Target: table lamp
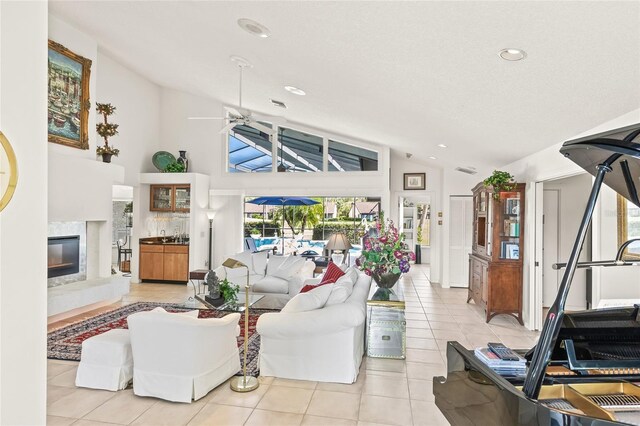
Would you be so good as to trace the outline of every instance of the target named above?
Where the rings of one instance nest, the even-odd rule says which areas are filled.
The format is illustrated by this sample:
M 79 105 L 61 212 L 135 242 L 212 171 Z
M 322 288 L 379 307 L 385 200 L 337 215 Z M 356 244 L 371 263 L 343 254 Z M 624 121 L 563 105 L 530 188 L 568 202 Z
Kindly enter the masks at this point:
M 331 257 L 332 252 L 338 250 L 343 251 L 344 255 L 341 263 L 343 263 L 346 258 L 348 251 L 352 246 L 347 237 L 344 233 L 333 233 L 330 237 L 325 247 Z
M 245 309 L 244 314 L 245 318 L 244 333 L 244 348 L 243 371 L 242 377 L 234 377 L 230 382 L 230 386 L 233 391 L 240 392 L 248 392 L 256 389 L 260 385 L 256 377 L 247 377 L 246 371 L 248 347 L 249 329 L 249 293 L 250 289 L 249 282 L 249 267 L 242 262 L 232 258 L 228 258 L 223 262 L 222 266 L 232 269 L 240 268 L 242 267 L 247 268 L 247 272 L 245 290 Z

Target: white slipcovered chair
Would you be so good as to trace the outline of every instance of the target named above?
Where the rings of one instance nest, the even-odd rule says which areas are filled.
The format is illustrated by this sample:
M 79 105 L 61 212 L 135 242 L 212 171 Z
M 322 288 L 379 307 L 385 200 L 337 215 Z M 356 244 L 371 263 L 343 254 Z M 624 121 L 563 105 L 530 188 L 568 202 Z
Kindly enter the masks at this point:
M 239 353 L 237 345 L 239 330 L 240 313 L 233 313 L 221 318 L 197 319 L 197 311 L 178 314 L 165 312 L 162 308 L 151 311 L 135 313 L 127 317 L 133 355 L 134 371 L 134 393 L 139 396 L 150 396 L 176 402 L 189 402 L 199 399 L 240 370 Z

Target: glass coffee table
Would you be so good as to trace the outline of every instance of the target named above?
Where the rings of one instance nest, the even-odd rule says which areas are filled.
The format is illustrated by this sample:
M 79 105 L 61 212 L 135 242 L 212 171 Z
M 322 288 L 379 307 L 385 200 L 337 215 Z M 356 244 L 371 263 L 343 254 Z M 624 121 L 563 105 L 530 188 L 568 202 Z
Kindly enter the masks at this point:
M 205 298 L 205 293 L 197 294 L 195 297 L 196 299 L 207 307 L 211 309 L 226 311 L 240 312 L 244 312 L 245 308 L 245 292 L 239 292 L 237 296 L 237 302 L 227 302 L 217 307 L 208 302 Z M 256 303 L 264 298 L 266 296 L 259 294 L 249 294 L 249 307 L 253 306 Z

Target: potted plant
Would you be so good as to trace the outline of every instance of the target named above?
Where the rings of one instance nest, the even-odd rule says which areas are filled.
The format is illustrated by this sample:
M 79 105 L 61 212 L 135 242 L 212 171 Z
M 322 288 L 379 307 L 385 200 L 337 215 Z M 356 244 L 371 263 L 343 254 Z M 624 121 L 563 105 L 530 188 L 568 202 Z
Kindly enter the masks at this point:
M 176 161 L 170 163 L 165 167 L 164 172 L 173 173 L 180 173 L 185 172 L 185 165 Z
M 253 226 L 250 230 L 250 234 L 251 238 L 255 239 L 259 239 L 261 236 L 261 235 L 258 229 L 254 227 Z
M 393 287 L 400 277 L 401 273 L 407 273 L 410 269 L 410 261 L 415 259 L 415 254 L 412 252 L 404 241 L 404 235 L 398 232 L 392 221 L 389 220 L 385 222 L 380 220 L 375 223 L 375 227 L 377 232 L 375 237 L 369 236 L 365 236 L 362 254 L 356 261 L 356 265 L 368 275 L 372 276 L 378 287 L 389 288 Z
M 514 177 L 509 173 L 504 171 L 494 170 L 491 176 L 487 178 L 482 182 L 485 187 L 492 187 L 493 189 L 495 199 L 499 199 L 499 193 L 502 191 L 511 191 L 516 187 L 516 183 Z
M 230 282 L 225 278 L 220 283 L 219 287 L 219 291 L 225 302 L 226 303 L 237 303 L 237 295 L 239 291 L 240 287 Z
M 98 113 L 103 115 L 103 123 L 96 123 L 96 130 L 99 135 L 104 138 L 104 145 L 96 148 L 96 154 L 102 156 L 103 162 L 110 163 L 113 155 L 118 156 L 120 150 L 109 145 L 108 138 L 117 135 L 118 133 L 117 129 L 119 124 L 108 123 L 108 117 L 114 113 L 116 108 L 110 104 L 96 103 L 96 109 Z

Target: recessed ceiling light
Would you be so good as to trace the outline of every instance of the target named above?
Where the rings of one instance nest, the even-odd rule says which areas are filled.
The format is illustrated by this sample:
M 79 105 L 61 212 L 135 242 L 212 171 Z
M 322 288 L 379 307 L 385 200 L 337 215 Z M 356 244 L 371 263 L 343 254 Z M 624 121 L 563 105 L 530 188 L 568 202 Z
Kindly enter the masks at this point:
M 429 156 L 428 158 L 432 160 L 436 160 L 437 158 L 434 156 Z
M 306 92 L 303 90 L 299 88 L 292 86 L 285 86 L 284 89 L 294 94 L 302 96 L 306 95 Z
M 437 146 L 441 148 L 447 148 L 447 145 L 443 144 L 438 144 Z
M 258 37 L 265 38 L 270 37 L 271 33 L 269 29 L 263 25 L 253 20 L 246 18 L 240 18 L 237 22 L 240 27 L 249 33 L 253 35 Z
M 525 59 L 527 55 L 525 51 L 521 49 L 513 48 L 506 48 L 499 51 L 499 56 L 503 59 L 509 61 L 517 61 Z

